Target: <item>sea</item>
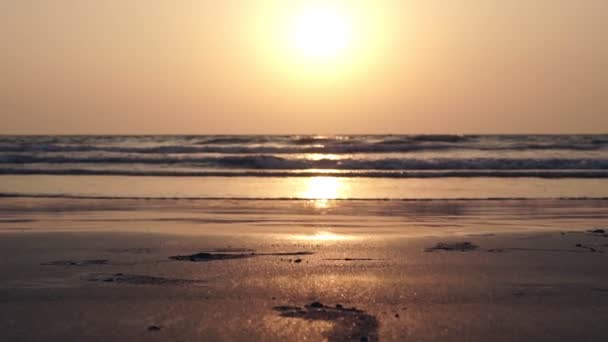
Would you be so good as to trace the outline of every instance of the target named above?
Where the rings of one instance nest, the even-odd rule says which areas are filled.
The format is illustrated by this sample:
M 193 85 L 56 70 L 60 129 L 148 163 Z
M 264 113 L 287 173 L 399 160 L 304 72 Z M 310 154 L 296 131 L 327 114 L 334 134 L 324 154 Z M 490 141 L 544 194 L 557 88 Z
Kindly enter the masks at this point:
M 68 196 L 72 195 L 109 196 L 150 196 L 292 198 L 315 197 L 314 192 L 304 193 L 300 190 L 303 179 L 314 179 L 319 188 L 335 186 L 328 177 L 340 179 L 341 183 L 348 183 L 349 191 L 326 191 L 318 196 L 346 198 L 429 198 L 433 189 L 438 197 L 492 197 L 517 196 L 526 197 L 603 197 L 608 195 L 608 135 L 341 135 L 331 136 L 309 135 L 205 135 L 197 136 L 0 136 L 0 174 L 22 177 L 2 179 L 0 191 L 3 195 L 15 194 Z M 120 187 L 74 190 L 66 180 L 75 178 L 81 186 L 83 178 L 94 184 L 96 180 L 107 180 L 108 175 L 111 183 L 125 181 Z M 127 189 L 128 184 L 148 186 L 149 191 Z M 39 191 L 22 188 L 24 183 L 38 183 Z M 53 189 L 50 179 L 61 180 L 64 186 Z M 422 193 L 412 192 L 409 188 L 418 184 L 423 185 Z M 194 188 L 181 188 L 185 177 Z M 506 185 L 514 191 L 500 191 L 500 184 Z M 453 184 L 453 190 L 446 189 L 446 178 Z M 538 185 L 555 186 L 539 192 Z M 575 183 L 575 190 L 556 189 L 569 187 Z M 23 177 L 21 176 L 64 176 L 62 177 Z M 147 185 L 153 177 L 154 188 Z
M 0 136 L 0 226 L 9 229 L 33 229 L 32 218 L 36 217 L 37 228 L 53 229 L 82 228 L 83 216 L 89 228 L 93 217 L 101 229 L 114 229 L 119 218 L 122 230 L 140 214 L 161 229 L 175 229 L 188 218 L 210 229 L 230 223 L 241 228 L 244 221 L 254 230 L 297 226 L 299 230 L 320 229 L 325 232 L 340 227 L 365 227 L 367 232 L 393 227 L 398 233 L 417 231 L 427 233 L 433 229 L 474 232 L 519 229 L 588 229 L 608 225 L 608 135 L 225 135 L 159 136 Z

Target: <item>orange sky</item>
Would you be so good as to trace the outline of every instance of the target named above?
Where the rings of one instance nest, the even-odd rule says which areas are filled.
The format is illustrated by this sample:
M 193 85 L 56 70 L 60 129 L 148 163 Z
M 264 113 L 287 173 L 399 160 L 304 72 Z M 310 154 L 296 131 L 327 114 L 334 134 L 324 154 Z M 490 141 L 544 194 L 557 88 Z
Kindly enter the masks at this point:
M 354 31 L 350 50 L 323 65 L 288 51 L 288 30 L 293 15 L 312 1 L 296 0 L 103 0 L 7 0 L 0 2 L 0 134 L 97 134 L 342 133 L 583 133 L 608 131 L 608 6 L 607 0 L 459 0 L 327 0 L 352 20 Z

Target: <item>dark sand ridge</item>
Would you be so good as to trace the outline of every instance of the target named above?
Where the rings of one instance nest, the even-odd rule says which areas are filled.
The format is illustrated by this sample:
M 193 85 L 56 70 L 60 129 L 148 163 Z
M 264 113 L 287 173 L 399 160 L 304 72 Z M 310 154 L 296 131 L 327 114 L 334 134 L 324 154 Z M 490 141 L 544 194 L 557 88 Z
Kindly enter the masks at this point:
M 102 274 L 93 275 L 85 279 L 92 282 L 99 282 L 123 284 L 140 285 L 201 285 L 207 283 L 201 280 L 181 279 L 158 277 L 151 276 L 117 273 L 112 275 Z
M 170 259 L 175 260 L 183 261 L 200 262 L 206 262 L 220 260 L 224 260 L 239 259 L 255 257 L 262 256 L 300 256 L 313 255 L 314 253 L 309 251 L 289 252 L 263 253 L 257 253 L 251 249 L 249 253 L 232 253 L 225 250 L 227 252 L 217 253 L 203 252 L 197 253 L 190 255 L 185 255 L 171 256 Z

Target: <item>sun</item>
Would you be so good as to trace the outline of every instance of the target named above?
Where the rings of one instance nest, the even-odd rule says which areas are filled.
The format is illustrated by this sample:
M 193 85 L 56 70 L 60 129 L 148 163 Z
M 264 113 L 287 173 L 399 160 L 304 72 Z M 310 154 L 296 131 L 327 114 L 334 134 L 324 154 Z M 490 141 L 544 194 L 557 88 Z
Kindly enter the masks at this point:
M 325 60 L 334 58 L 345 53 L 351 44 L 353 39 L 353 24 L 345 11 L 329 6 L 318 5 L 314 7 L 304 8 L 294 16 L 289 36 L 290 44 L 295 51 L 303 57 L 319 60 Z
M 250 34 L 252 51 L 259 52 L 256 57 L 265 71 L 269 71 L 268 76 L 277 75 L 284 84 L 317 89 L 327 86 L 350 85 L 362 80 L 376 69 L 382 59 L 385 39 L 389 36 L 382 6 L 377 6 L 373 1 L 351 0 L 270 0 L 269 6 L 261 6 L 260 11 L 254 15 L 255 21 Z

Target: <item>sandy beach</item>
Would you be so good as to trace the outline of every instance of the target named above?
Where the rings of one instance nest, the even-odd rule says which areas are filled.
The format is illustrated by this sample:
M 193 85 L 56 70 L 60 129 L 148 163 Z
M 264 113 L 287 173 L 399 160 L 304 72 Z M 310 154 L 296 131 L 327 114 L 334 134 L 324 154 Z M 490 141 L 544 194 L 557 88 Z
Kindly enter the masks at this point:
M 485 341 L 489 339 L 501 341 L 595 341 L 605 338 L 605 320 L 608 314 L 607 232 L 598 226 L 607 216 L 605 201 L 465 201 L 324 203 L 324 209 L 308 201 L 232 201 L 161 201 L 5 198 L 2 203 L 3 218 L 0 222 L 0 331 L 4 341 L 58 340 L 117 341 L 141 340 L 210 341 L 256 340 L 361 341 Z M 486 225 L 485 232 L 476 226 Z

